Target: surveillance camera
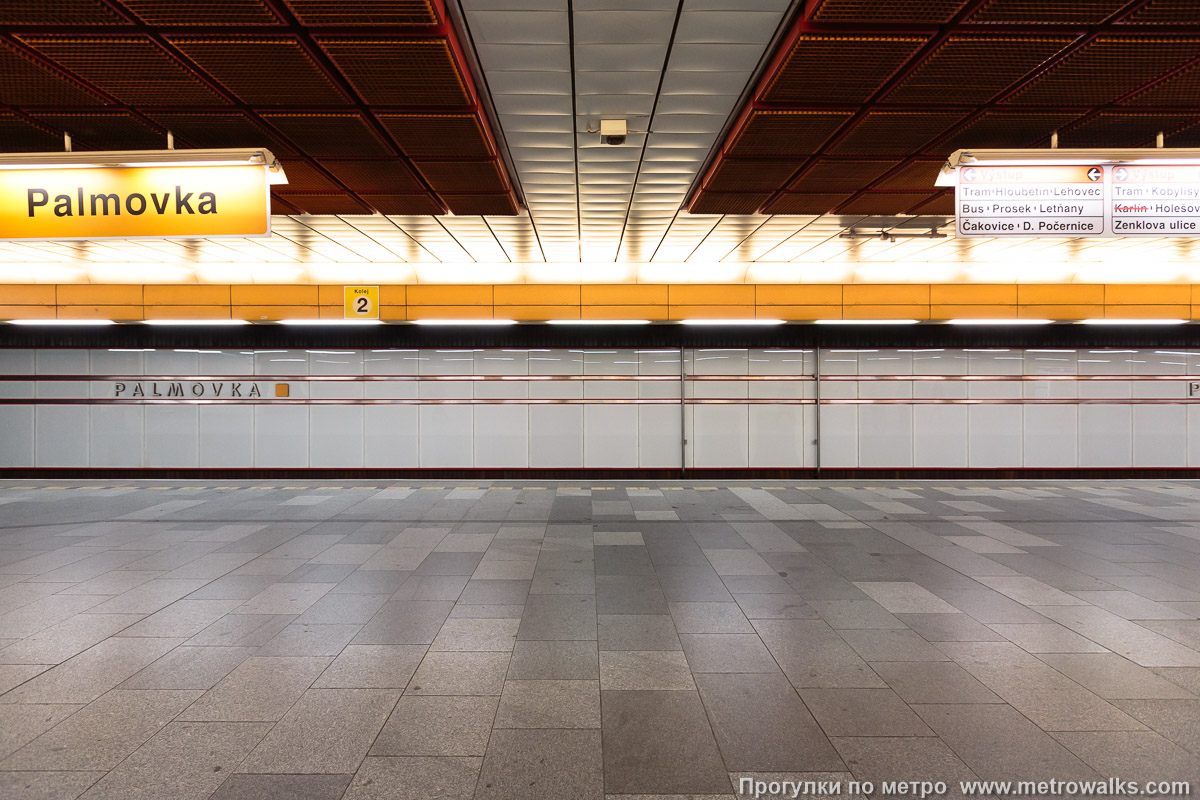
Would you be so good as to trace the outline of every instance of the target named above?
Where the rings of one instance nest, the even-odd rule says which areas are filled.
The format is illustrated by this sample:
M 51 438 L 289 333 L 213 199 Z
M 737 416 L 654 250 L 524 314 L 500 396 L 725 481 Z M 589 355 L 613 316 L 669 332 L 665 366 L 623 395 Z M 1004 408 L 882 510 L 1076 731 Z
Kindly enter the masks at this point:
M 607 145 L 621 145 L 625 144 L 627 131 L 626 121 L 622 119 L 615 120 L 601 120 L 600 125 L 600 132 L 603 142 Z

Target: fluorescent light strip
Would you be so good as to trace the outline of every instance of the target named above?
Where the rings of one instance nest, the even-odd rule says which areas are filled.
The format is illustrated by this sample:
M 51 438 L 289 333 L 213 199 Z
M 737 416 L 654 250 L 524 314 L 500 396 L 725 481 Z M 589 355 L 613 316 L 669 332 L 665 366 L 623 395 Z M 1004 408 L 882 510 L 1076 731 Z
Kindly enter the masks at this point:
M 515 320 L 503 319 L 423 319 L 419 320 L 412 320 L 413 324 L 427 326 L 506 326 L 518 324 Z
M 693 326 L 772 326 L 785 324 L 785 320 L 775 319 L 767 319 L 748 318 L 744 319 L 692 319 L 680 320 L 681 324 Z
M 982 325 L 995 326 L 1021 326 L 1042 325 L 1051 324 L 1053 320 L 1045 319 L 1022 319 L 1013 318 L 1009 319 L 954 319 L 948 320 L 948 323 L 953 325 L 972 326 Z
M 1185 324 L 1188 320 L 1178 319 L 1086 319 L 1079 322 L 1086 325 L 1137 326 L 1141 325 L 1148 326 L 1164 326 Z
M 815 324 L 824 325 L 908 325 L 917 324 L 919 320 L 911 319 L 828 319 L 824 320 L 814 320 Z
M 154 319 L 152 320 L 142 320 L 143 324 L 155 326 L 233 326 L 250 325 L 249 321 L 237 319 L 195 319 L 191 320 L 183 319 Z
M 284 319 L 279 321 L 280 324 L 298 326 L 351 326 L 382 325 L 384 321 L 378 320 L 354 320 L 322 319 Z
M 10 320 L 10 324 L 26 326 L 99 326 L 112 325 L 116 324 L 113 320 L 103 319 L 21 319 L 19 320 Z
M 650 324 L 650 320 L 622 319 L 615 319 L 611 320 L 599 319 L 561 319 L 559 320 L 548 320 L 547 323 L 553 325 L 645 325 Z

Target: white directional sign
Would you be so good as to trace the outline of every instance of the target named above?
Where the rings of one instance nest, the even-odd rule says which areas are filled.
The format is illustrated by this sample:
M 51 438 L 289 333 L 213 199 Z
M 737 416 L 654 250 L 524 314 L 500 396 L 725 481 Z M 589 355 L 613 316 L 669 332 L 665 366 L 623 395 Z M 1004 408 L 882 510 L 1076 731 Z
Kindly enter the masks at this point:
M 1064 237 L 1187 236 L 1200 235 L 1200 164 L 1142 164 L 1124 163 L 1055 165 L 1043 163 L 1023 165 L 961 166 L 957 173 L 956 206 L 958 235 L 964 237 L 1017 237 L 1060 236 Z
M 966 166 L 959 170 L 956 203 L 958 235 L 967 237 L 1024 236 L 1103 236 L 1105 231 L 1106 201 L 1104 170 L 1099 166 L 1020 165 L 987 167 Z
M 1121 164 L 1111 168 L 1111 228 L 1114 235 L 1142 235 L 1175 236 L 1200 234 L 1200 165 L 1162 165 L 1146 166 Z

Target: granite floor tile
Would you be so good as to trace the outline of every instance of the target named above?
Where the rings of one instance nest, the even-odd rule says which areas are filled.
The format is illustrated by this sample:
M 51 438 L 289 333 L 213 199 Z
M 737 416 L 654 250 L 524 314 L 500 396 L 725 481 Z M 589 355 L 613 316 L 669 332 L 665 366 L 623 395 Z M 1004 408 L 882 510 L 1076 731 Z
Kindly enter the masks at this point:
M 353 640 L 354 644 L 370 645 L 391 644 L 432 644 L 454 605 L 452 601 L 421 601 L 392 599 L 383 605 L 379 611 L 358 633 Z
M 694 673 L 779 673 L 782 669 L 756 634 L 680 634 L 680 639 L 690 670 Z
M 842 638 L 865 660 L 871 662 L 893 661 L 898 662 L 928 662 L 949 660 L 948 656 L 911 630 L 873 630 L 849 629 L 838 631 Z
M 340 800 L 350 783 L 352 775 L 311 775 L 234 774 L 227 777 L 216 792 L 210 796 L 210 800 L 292 800 Z
M 421 757 L 407 758 L 385 757 L 368 757 L 354 776 L 343 796 L 344 800 L 395 800 L 399 798 L 435 798 L 439 800 L 473 800 L 483 759 L 468 757 Z
M 250 754 L 238 770 L 244 772 L 342 774 L 356 771 L 399 698 L 399 691 L 388 689 L 310 689 L 305 692 Z
M 364 627 L 360 624 L 326 624 L 304 623 L 296 621 L 286 627 L 264 644 L 256 654 L 263 657 L 294 656 L 308 657 L 337 656 L 346 646 Z
M 680 650 L 680 642 L 671 615 L 613 615 L 599 614 L 598 619 L 598 647 L 603 650 Z
M 1195 755 L 1200 756 L 1200 699 L 1172 700 L 1149 699 L 1151 700 L 1118 700 L 1113 703 L 1151 729 Z
M 89 800 L 125 800 L 133 796 L 168 797 L 180 800 L 203 800 L 212 794 L 271 728 L 269 723 L 174 722 L 167 725 L 82 795 Z
M 0 696 L 32 679 L 38 675 L 52 668 L 54 664 L 24 664 L 6 665 L 0 664 Z
M 977 780 L 978 776 L 940 739 L 935 737 L 837 737 L 831 740 L 849 770 L 860 780 L 869 780 L 879 784 L 883 781 L 927 781 L 932 779 L 945 781 L 953 789 L 946 794 L 950 797 L 960 797 L 957 782 Z
M 436 695 L 501 695 L 511 655 L 506 652 L 431 652 L 426 655 L 409 683 L 406 694 Z
M 670 613 L 679 634 L 744 634 L 753 633 L 753 628 L 737 603 L 680 601 L 669 603 Z
M 999 703 L 1004 701 L 959 665 L 947 662 L 883 662 L 870 664 L 872 668 L 903 701 L 909 704 L 938 703 L 966 704 L 971 703 Z
M 611 794 L 718 794 L 730 790 L 729 778 L 701 700 L 695 691 L 610 691 L 606 689 L 602 693 L 604 789 Z
M 481 771 L 475 800 L 515 800 L 531 796 L 561 798 L 565 800 L 602 800 L 605 788 L 605 775 L 601 752 L 600 732 L 589 730 L 511 730 L 494 731 Z
M 674 690 L 691 691 L 696 688 L 690 668 L 683 652 L 675 651 L 599 651 L 600 685 L 602 690 Z
M 460 604 L 497 605 L 523 605 L 530 590 L 531 581 L 513 580 L 486 580 L 470 579 L 456 603 Z M 587 593 L 594 593 L 594 589 L 590 589 Z
M 427 649 L 424 645 L 347 645 L 312 684 L 314 688 L 343 688 L 404 689 L 425 656 Z
M 0 762 L 0 772 L 11 770 L 111 770 L 171 721 L 201 694 L 197 691 L 162 691 L 114 690 L 59 723 Z
M 511 652 L 515 644 L 520 618 L 473 619 L 451 618 L 446 621 L 430 646 L 430 651 L 500 651 Z
M 726 767 L 731 771 L 807 772 L 844 769 L 842 761 L 809 711 L 781 673 L 769 674 L 744 674 L 698 675 L 696 681 Z
M 255 647 L 207 647 L 179 646 L 132 676 L 118 686 L 122 689 L 141 689 L 208 690 L 225 677 L 240 664 L 258 651 Z
M 0 664 L 58 664 L 80 653 L 139 622 L 144 617 L 136 614 L 85 614 L 81 613 L 33 634 L 0 650 Z M 0 692 L 7 690 L 0 688 Z
M 1192 754 L 1153 731 L 1128 731 L 1116 732 L 1091 731 L 1053 734 L 1055 738 L 1100 774 L 1119 775 L 1124 779 L 1142 782 L 1151 781 L 1186 781 L 1194 783 L 1200 779 L 1200 761 Z
M 64 704 L 0 704 L 0 761 L 64 720 L 84 707 L 80 705 Z
M 933 732 L 892 689 L 852 688 L 802 688 L 799 695 L 827 735 L 832 737 L 849 736 L 932 736 Z
M 518 641 L 514 647 L 507 677 L 512 680 L 599 680 L 597 642 L 587 641 Z
M 1100 654 L 1041 654 L 1040 659 L 1085 688 L 1105 699 L 1193 699 L 1195 695 L 1142 667 L 1116 654 L 1104 653 Z
M 89 703 L 119 684 L 182 643 L 182 638 L 109 638 L 12 690 L 4 696 L 4 701 L 27 703 Z
M 517 636 L 518 640 L 595 640 L 597 636 L 596 629 L 596 598 L 590 595 L 532 595 L 528 598 Z
M 595 680 L 508 680 L 505 684 L 494 723 L 496 728 L 600 728 L 600 682 Z
M 426 697 L 409 695 L 400 699 L 371 747 L 370 754 L 374 756 L 481 756 L 485 754 L 496 714 L 498 700 L 494 697 L 462 696 L 438 696 Z
M 755 630 L 793 685 L 797 687 L 852 688 L 885 687 L 884 683 L 839 635 L 822 620 L 753 620 Z
M 649 615 L 667 614 L 667 604 L 656 577 L 651 576 L 598 575 L 596 579 L 596 600 L 598 613 L 611 615 L 624 614 Z
M 181 720 L 234 722 L 277 721 L 282 718 L 333 659 L 313 657 L 276 657 L 268 658 L 252 657 L 245 660 L 203 695 L 180 716 Z
M 0 796 L 18 798 L 22 800 L 75 800 L 94 783 L 106 774 L 102 771 L 0 771 Z

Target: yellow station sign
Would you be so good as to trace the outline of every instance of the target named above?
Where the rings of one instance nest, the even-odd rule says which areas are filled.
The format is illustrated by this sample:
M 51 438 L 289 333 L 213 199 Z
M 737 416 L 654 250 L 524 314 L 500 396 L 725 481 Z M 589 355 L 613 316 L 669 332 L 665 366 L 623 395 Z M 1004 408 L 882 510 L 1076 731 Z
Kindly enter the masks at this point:
M 261 237 L 270 234 L 270 202 L 268 167 L 261 165 L 241 165 L 90 167 L 35 169 L 0 169 L 0 240 L 51 240 L 133 238 Z
M 344 305 L 345 319 L 379 319 L 379 286 L 344 286 Z

